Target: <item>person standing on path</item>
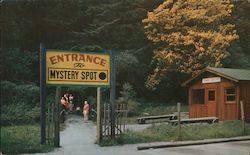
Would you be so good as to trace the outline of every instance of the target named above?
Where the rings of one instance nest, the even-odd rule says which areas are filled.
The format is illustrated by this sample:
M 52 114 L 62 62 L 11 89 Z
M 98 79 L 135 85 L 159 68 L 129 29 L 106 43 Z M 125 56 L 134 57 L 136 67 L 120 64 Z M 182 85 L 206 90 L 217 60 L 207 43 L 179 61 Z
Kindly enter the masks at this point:
M 73 100 L 74 98 L 72 94 L 70 94 L 69 97 L 69 107 L 70 111 L 73 111 L 74 103 L 73 105 Z
M 87 101 L 84 101 L 83 113 L 84 117 L 84 121 L 88 121 L 89 107 L 89 105 Z
M 63 106 L 63 108 L 66 112 L 68 108 L 68 103 L 65 98 L 66 97 L 62 97 L 61 99 L 61 103 Z

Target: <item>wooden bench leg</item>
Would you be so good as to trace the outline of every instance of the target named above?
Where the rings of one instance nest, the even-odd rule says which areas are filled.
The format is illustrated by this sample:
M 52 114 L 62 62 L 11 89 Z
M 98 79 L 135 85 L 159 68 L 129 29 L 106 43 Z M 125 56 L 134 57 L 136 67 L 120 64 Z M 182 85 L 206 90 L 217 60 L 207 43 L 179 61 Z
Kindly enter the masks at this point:
M 169 118 L 171 119 L 169 120 L 177 120 L 177 116 L 173 116 Z
M 137 122 L 138 120 L 138 124 L 145 124 L 145 119 L 138 119 Z

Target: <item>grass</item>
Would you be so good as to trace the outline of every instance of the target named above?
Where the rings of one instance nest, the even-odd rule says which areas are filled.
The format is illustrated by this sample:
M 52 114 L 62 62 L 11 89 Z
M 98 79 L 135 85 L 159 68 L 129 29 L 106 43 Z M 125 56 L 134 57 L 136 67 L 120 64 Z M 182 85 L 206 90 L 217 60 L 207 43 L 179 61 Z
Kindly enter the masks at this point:
M 167 103 L 155 102 L 150 102 L 140 101 L 139 100 L 140 104 L 138 108 L 138 112 L 139 114 L 143 114 L 148 113 L 150 115 L 156 115 L 171 114 L 177 111 L 177 103 L 171 102 Z M 181 109 L 181 111 L 186 112 L 184 111 L 188 111 L 188 106 L 186 104 L 182 104 Z
M 243 129 L 241 127 L 241 122 L 239 121 L 227 121 L 219 123 L 211 124 L 188 125 L 182 126 L 181 135 L 182 140 L 198 140 L 214 138 L 221 138 L 234 137 L 239 136 L 250 135 L 250 123 L 246 123 L 245 133 L 243 133 Z M 174 141 L 178 140 L 177 126 L 173 126 L 166 124 L 162 124 L 160 125 L 154 125 L 151 127 L 141 132 L 136 132 L 130 131 L 127 133 L 125 133 L 119 137 L 116 141 L 111 141 L 107 139 L 104 139 L 100 145 L 103 146 L 118 145 L 125 144 L 129 144 L 142 143 L 160 141 Z
M 173 102 L 168 103 L 154 102 L 149 102 L 142 100 L 138 100 L 139 105 L 135 111 L 133 115 L 129 115 L 126 119 L 126 123 L 129 124 L 133 124 L 137 123 L 137 118 L 143 116 L 163 115 L 172 114 L 177 111 L 177 103 L 171 103 Z M 182 104 L 181 109 L 182 112 L 187 112 L 188 110 L 188 105 L 184 104 Z
M 160 115 L 167 114 L 171 114 L 177 111 L 176 105 L 161 105 L 157 106 L 154 106 L 156 107 L 151 106 L 144 109 L 143 109 L 142 113 L 147 113 L 151 115 Z
M 47 152 L 52 150 L 52 146 L 45 145 L 41 145 L 40 142 L 40 129 L 39 125 L 17 125 L 15 126 L 9 126 L 1 127 L 1 150 L 3 154 L 13 154 L 28 153 Z
M 183 140 L 196 140 L 212 138 L 223 138 L 234 137 L 239 136 L 250 135 L 250 123 L 246 124 L 245 133 L 243 133 L 243 129 L 241 127 L 241 122 L 239 121 L 226 121 L 218 124 L 204 125 L 194 126 L 188 126 L 183 128 L 183 131 L 182 136 Z

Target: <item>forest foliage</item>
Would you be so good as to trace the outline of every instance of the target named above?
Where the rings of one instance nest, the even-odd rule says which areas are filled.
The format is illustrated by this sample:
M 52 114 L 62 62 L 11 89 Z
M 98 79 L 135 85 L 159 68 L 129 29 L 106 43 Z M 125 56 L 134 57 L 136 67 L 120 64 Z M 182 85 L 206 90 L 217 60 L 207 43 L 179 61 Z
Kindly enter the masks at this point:
M 191 74 L 194 74 L 207 66 L 219 67 L 223 67 L 223 61 L 229 57 L 228 46 L 239 37 L 236 33 L 235 26 L 227 18 L 231 16 L 233 5 L 229 0 L 225 1 L 217 0 L 210 1 L 204 0 L 196 1 L 198 0 L 179 0 L 175 1 L 171 0 L 167 0 L 151 12 L 148 12 L 147 19 L 143 20 L 145 26 L 147 38 L 153 42 L 157 47 L 154 52 L 153 62 L 156 64 L 153 75 L 149 77 L 148 83 L 152 87 L 159 82 L 162 76 L 166 76 L 169 71 L 173 70 L 180 72 Z
M 91 52 L 100 52 L 111 50 L 115 53 L 117 69 L 117 90 L 119 96 L 123 85 L 129 83 L 137 96 L 150 100 L 167 101 L 173 100 L 177 101 L 181 100 L 185 100 L 185 91 L 180 85 L 183 81 L 199 70 L 208 65 L 213 66 L 239 68 L 250 68 L 250 3 L 246 0 L 237 1 L 221 0 L 216 0 L 210 1 L 202 0 L 198 1 L 192 0 L 91 0 L 52 0 L 46 1 L 40 0 L 24 1 L 18 1 L 6 0 L 1 3 L 1 17 L 0 21 L 1 35 L 1 53 L 0 60 L 1 88 L 3 92 L 10 88 L 2 87 L 2 85 L 10 84 L 15 90 L 19 87 L 24 87 L 25 90 L 19 90 L 17 92 L 30 90 L 28 87 L 31 83 L 36 92 L 39 87 L 39 45 L 42 41 L 48 49 L 58 49 Z M 36 105 L 39 102 L 36 97 L 32 105 Z M 11 98 L 5 102 L 17 102 Z

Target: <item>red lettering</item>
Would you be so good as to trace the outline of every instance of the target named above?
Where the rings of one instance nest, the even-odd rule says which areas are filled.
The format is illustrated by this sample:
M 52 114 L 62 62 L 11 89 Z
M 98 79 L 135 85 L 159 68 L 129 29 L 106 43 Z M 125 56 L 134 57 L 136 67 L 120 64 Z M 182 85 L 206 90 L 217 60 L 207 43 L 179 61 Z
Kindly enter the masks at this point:
M 105 59 L 101 59 L 100 65 L 103 66 L 105 66 L 107 61 Z
M 93 56 L 87 55 L 87 62 L 88 62 L 92 63 L 93 59 Z
M 100 62 L 100 58 L 98 57 L 94 57 L 94 62 L 95 64 L 99 64 Z M 98 58 L 98 62 L 97 60 Z
M 69 55 L 72 55 L 70 54 L 64 54 L 66 57 L 67 61 L 69 61 Z
M 101 66 L 105 66 L 107 64 L 107 60 L 100 58 L 102 57 L 90 55 L 78 54 L 58 54 L 60 55 L 53 56 L 52 55 L 49 59 L 51 63 L 51 64 L 55 64 L 61 62 L 69 61 L 72 60 L 70 61 L 80 62 L 80 61 L 84 62 L 93 63 L 98 65 L 99 64 Z
M 57 63 L 56 60 L 55 56 L 53 56 L 49 58 L 51 62 L 51 64 L 56 64 Z
M 77 54 L 76 54 L 72 54 L 72 61 L 79 61 L 77 60 L 78 56 Z
M 81 61 L 85 62 L 85 58 L 83 54 L 80 54 L 79 61 Z
M 64 62 L 64 59 L 63 54 L 61 55 L 57 55 L 57 58 L 58 62 Z

